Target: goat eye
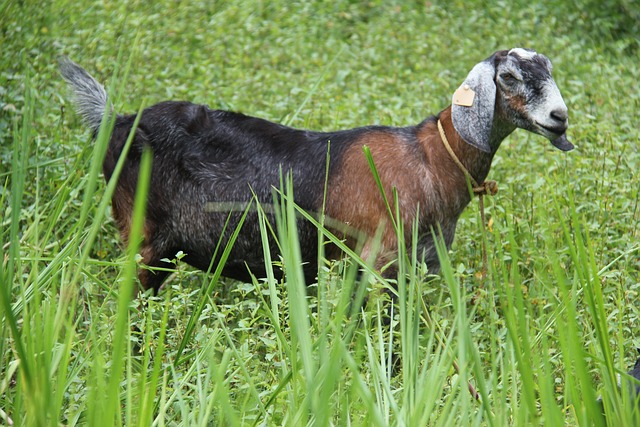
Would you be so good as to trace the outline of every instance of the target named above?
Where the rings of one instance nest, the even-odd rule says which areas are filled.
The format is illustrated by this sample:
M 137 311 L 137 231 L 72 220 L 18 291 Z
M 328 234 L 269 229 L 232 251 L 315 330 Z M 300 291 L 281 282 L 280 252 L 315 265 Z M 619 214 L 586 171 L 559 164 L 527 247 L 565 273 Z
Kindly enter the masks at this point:
M 500 77 L 504 82 L 508 84 L 512 84 L 519 80 L 512 74 L 507 72 L 500 74 Z

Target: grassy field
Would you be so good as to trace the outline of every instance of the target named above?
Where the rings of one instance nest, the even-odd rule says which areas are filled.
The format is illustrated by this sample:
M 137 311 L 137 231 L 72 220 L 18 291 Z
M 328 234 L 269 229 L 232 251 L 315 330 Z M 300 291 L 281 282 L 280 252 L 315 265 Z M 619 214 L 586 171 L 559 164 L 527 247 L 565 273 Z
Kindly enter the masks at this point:
M 633 0 L 571 2 L 389 1 L 136 1 L 120 2 L 0 0 L 0 350 L 0 424 L 30 425 L 378 425 L 418 426 L 423 425 L 639 425 L 640 416 L 627 393 L 618 393 L 615 379 L 635 362 L 640 341 L 640 83 L 640 11 Z M 329 130 L 376 124 L 404 126 L 417 123 L 447 106 L 452 93 L 475 64 L 499 49 L 531 46 L 554 62 L 554 76 L 570 110 L 569 138 L 578 148 L 566 154 L 554 149 L 545 139 L 519 130 L 507 139 L 497 155 L 489 178 L 499 181 L 500 193 L 486 202 L 490 230 L 483 236 L 476 202 L 462 216 L 452 250 L 444 253 L 442 274 L 430 277 L 407 249 L 408 261 L 400 263 L 400 293 L 392 332 L 380 319 L 384 301 L 373 292 L 363 313 L 349 316 L 352 295 L 382 286 L 369 269 L 357 278 L 358 263 L 350 260 L 322 266 L 317 284 L 306 287 L 297 279 L 296 239 L 284 226 L 278 231 L 290 280 L 257 279 L 250 284 L 226 280 L 181 266 L 158 296 L 130 302 L 136 267 L 135 249 L 122 246 L 108 207 L 112 189 L 102 179 L 100 151 L 76 114 L 56 68 L 58 55 L 68 55 L 110 88 L 117 111 L 130 113 L 165 99 L 183 99 L 262 117 L 298 127 Z M 482 279 L 482 240 L 487 238 L 489 274 Z M 608 415 L 605 421 L 595 400 L 601 393 Z M 478 400 L 469 393 L 469 384 L 479 392 Z

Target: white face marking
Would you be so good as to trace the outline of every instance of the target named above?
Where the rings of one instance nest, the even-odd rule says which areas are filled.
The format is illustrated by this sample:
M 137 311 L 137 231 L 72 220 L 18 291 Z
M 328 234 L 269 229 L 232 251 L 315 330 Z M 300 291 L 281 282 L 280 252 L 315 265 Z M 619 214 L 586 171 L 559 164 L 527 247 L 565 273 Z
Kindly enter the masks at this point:
M 561 114 L 567 115 L 567 107 L 556 84 L 553 80 L 546 81 L 543 97 L 542 95 L 543 101 L 531 111 L 531 118 L 535 124 L 548 128 L 558 127 L 558 122 L 552 118 L 551 113 L 554 111 Z
M 520 48 L 514 48 L 509 51 L 508 55 L 514 54 L 520 57 L 521 58 L 529 60 L 533 59 L 537 54 L 535 51 L 528 50 Z

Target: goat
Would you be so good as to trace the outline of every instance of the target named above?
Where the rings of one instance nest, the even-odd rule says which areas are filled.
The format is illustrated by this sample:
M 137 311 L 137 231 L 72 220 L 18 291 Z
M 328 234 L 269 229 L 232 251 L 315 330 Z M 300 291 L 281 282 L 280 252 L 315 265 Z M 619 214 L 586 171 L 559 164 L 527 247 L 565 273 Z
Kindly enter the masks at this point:
M 325 214 L 334 220 L 348 225 L 368 237 L 361 251 L 362 257 L 377 256 L 376 266 L 382 266 L 397 250 L 397 234 L 387 217 L 388 212 L 363 152 L 363 147 L 368 145 L 387 195 L 396 189 L 402 221 L 406 224 L 418 223 L 419 248 L 429 269 L 436 272 L 439 267 L 432 231 L 439 227 L 447 247 L 452 244 L 458 218 L 472 198 L 467 182 L 468 176 L 482 183 L 488 174 L 492 160 L 502 141 L 518 127 L 546 137 L 557 148 L 566 152 L 574 148 L 565 135 L 568 125 L 567 108 L 551 75 L 552 67 L 548 58 L 532 50 L 515 48 L 497 52 L 474 67 L 454 96 L 453 104 L 416 125 L 405 127 L 370 126 L 332 132 L 321 132 L 294 129 L 262 119 L 185 102 L 165 101 L 147 108 L 143 111 L 112 201 L 113 216 L 125 242 L 129 239 L 129 227 L 142 147 L 149 146 L 153 153 L 150 191 L 141 252 L 143 262 L 150 267 L 168 267 L 162 260 L 182 251 L 188 264 L 205 271 L 219 260 L 213 258 L 218 241 L 227 242 L 239 216 L 224 228 L 229 212 L 211 212 L 210 203 L 245 205 L 255 195 L 260 203 L 273 203 L 272 189 L 280 183 L 279 171 L 288 172 L 293 179 L 296 203 L 307 212 L 319 212 L 323 207 L 327 152 L 330 145 Z M 78 111 L 96 134 L 105 115 L 113 111 L 103 87 L 80 66 L 65 57 L 60 64 L 61 74 L 73 89 Z M 250 272 L 258 276 L 266 274 L 257 218 L 254 213 L 243 225 L 222 272 L 227 277 L 249 281 Z M 136 115 L 117 115 L 103 166 L 104 177 L 109 180 L 134 122 Z M 317 228 L 308 221 L 299 220 L 298 225 L 301 252 L 307 280 L 313 280 L 317 272 Z M 143 288 L 158 290 L 168 274 L 166 270 L 151 271 L 143 268 L 138 275 Z M 379 227 L 383 227 L 379 252 L 372 254 L 374 237 Z M 346 236 L 346 245 L 356 248 L 355 238 Z M 270 251 L 277 252 L 277 245 L 269 241 Z M 335 258 L 338 253 L 328 253 L 326 257 Z M 450 145 L 451 155 L 443 144 Z
M 624 382 L 629 394 L 630 400 L 634 406 L 633 410 L 640 410 L 640 358 L 637 358 L 633 368 L 629 370 L 627 374 L 629 378 L 621 377 L 618 373 L 618 392 L 623 391 L 623 384 Z M 602 395 L 600 395 L 596 401 L 603 416 L 611 415 L 606 413 Z M 640 348 L 636 350 L 640 353 Z

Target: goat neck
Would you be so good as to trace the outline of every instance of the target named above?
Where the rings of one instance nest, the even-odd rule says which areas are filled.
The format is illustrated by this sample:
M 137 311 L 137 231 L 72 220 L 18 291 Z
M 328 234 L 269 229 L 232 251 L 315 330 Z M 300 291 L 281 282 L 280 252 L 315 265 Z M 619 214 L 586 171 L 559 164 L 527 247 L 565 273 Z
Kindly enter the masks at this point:
M 437 118 L 441 123 L 448 141 L 454 152 L 460 161 L 475 180 L 480 183 L 484 181 L 488 175 L 493 157 L 502 142 L 514 129 L 514 127 L 505 125 L 497 120 L 493 127 L 490 143 L 491 149 L 490 153 L 484 152 L 465 142 L 459 134 L 454 128 L 451 116 L 451 108 L 450 106 L 438 114 Z M 463 173 L 455 164 L 441 141 L 439 143 L 429 142 L 430 145 L 435 145 L 428 148 L 428 152 L 437 153 L 438 163 L 444 161 L 449 171 L 453 168 L 457 170 L 463 182 L 465 178 Z M 428 124 L 435 129 L 430 129 L 430 133 L 439 140 L 440 138 L 436 122 Z

